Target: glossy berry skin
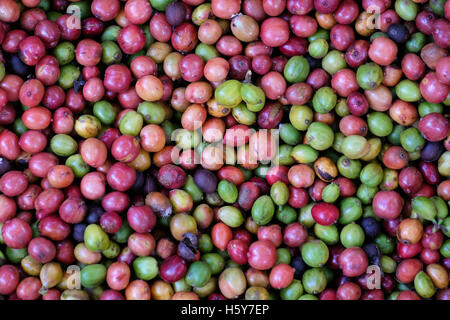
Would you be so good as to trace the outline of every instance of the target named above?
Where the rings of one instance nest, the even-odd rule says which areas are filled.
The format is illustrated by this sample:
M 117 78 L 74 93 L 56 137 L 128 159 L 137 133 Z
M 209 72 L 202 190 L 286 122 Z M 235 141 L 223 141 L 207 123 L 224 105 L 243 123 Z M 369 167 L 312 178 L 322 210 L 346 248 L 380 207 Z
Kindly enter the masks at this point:
M 375 238 L 381 231 L 381 227 L 379 223 L 377 222 L 375 218 L 371 217 L 366 217 L 368 218 L 364 218 L 361 222 L 361 225 L 364 230 L 365 234 L 371 238 Z
M 331 204 L 325 203 L 323 203 L 325 202 L 314 205 L 314 206 L 311 210 L 311 214 L 314 220 L 318 223 L 325 226 L 330 225 L 336 222 L 339 217 L 339 211 L 337 207 Z
M 391 24 L 388 29 L 387 32 L 388 37 L 398 43 L 402 43 L 406 42 L 409 36 L 409 32 L 407 28 L 407 27 L 402 24 Z

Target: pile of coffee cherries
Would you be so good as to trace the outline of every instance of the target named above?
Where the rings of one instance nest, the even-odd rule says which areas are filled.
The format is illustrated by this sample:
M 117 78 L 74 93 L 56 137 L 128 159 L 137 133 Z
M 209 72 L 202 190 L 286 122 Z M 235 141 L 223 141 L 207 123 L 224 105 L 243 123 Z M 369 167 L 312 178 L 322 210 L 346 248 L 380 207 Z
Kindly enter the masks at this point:
M 449 300 L 450 242 L 450 123 L 450 0 L 0 0 L 0 300 L 160 300 L 164 299 L 329 300 Z

